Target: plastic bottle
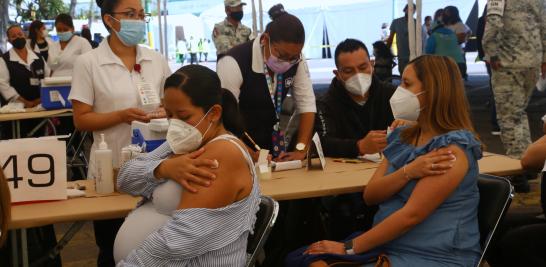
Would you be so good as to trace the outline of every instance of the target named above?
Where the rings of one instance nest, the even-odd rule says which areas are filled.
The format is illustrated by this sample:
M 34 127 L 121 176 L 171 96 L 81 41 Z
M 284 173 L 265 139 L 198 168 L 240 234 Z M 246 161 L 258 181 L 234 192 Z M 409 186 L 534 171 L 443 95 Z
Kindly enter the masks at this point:
M 98 148 L 95 152 L 95 160 L 96 172 L 95 182 L 96 192 L 99 194 L 109 194 L 114 192 L 114 181 L 113 177 L 114 175 L 112 157 L 112 150 L 108 149 L 108 145 L 105 141 L 105 137 L 104 134 L 101 134 L 101 141 Z

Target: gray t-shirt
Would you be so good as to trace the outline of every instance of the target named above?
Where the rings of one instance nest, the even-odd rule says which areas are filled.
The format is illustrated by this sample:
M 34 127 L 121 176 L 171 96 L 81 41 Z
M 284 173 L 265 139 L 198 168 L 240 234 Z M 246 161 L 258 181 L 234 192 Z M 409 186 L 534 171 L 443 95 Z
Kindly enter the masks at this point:
M 398 59 L 409 59 L 410 55 L 409 46 L 408 23 L 407 17 L 401 17 L 393 20 L 390 27 L 391 35 L 394 31 L 396 34 L 396 39 L 398 54 Z

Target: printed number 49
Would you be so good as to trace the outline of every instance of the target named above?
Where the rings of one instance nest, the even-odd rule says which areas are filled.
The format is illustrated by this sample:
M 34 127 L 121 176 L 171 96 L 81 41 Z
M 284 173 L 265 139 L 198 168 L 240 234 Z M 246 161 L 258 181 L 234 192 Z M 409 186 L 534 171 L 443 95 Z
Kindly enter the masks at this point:
M 55 178 L 55 170 L 54 161 L 52 156 L 48 154 L 34 154 L 29 157 L 27 163 L 28 170 L 32 174 L 45 174 L 49 173 L 49 181 L 45 183 L 35 183 L 32 178 L 29 178 L 28 181 L 29 186 L 34 187 L 48 187 L 54 184 Z M 18 176 L 18 160 L 16 155 L 11 155 L 2 166 L 2 169 L 6 170 L 10 163 L 12 167 L 12 177 L 6 177 L 8 182 L 13 182 L 14 189 L 19 188 L 19 182 L 23 181 L 23 177 Z M 36 170 L 34 166 L 34 160 L 41 158 L 46 158 L 49 163 L 49 168 L 42 170 Z

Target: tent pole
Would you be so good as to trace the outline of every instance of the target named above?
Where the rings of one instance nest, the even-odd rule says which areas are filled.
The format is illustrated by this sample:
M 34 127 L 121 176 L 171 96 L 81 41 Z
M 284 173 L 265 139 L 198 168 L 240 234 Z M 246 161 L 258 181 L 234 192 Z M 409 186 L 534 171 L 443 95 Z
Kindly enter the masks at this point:
M 164 46 L 163 31 L 161 18 L 162 14 L 161 5 L 161 0 L 157 0 L 158 20 L 158 24 L 159 40 L 160 44 L 159 45 L 160 52 L 163 56 L 164 54 Z
M 416 57 L 421 56 L 423 53 L 423 48 L 422 27 L 422 0 L 416 0 L 416 8 L 417 12 L 416 23 Z
M 413 4 L 413 0 L 408 0 L 408 7 L 407 11 L 408 17 L 407 15 L 408 22 L 408 26 L 409 44 L 410 56 L 410 60 L 413 60 L 416 56 L 416 41 L 415 22 L 413 16 L 414 8 Z
M 167 18 L 168 12 L 167 5 L 167 1 L 169 0 L 163 0 L 164 11 L 163 15 L 164 23 L 164 43 L 163 41 L 165 57 L 167 60 L 167 61 L 169 60 L 168 45 L 168 35 Z

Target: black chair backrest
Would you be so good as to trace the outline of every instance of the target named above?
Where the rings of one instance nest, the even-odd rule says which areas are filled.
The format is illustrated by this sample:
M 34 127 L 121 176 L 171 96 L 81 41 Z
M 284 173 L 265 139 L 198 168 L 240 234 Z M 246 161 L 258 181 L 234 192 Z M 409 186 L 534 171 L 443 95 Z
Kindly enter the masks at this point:
M 482 248 L 482 255 L 480 260 L 480 264 L 487 250 L 489 244 L 493 236 L 498 225 L 503 218 L 511 203 L 513 195 L 513 187 L 507 179 L 490 175 L 480 174 L 478 178 L 478 186 L 480 194 L 480 199 L 478 211 L 478 215 L 480 235 L 480 244 Z
M 249 255 L 247 262 L 247 266 L 253 266 L 257 256 L 257 252 L 263 247 L 268 236 L 276 220 L 278 213 L 279 207 L 277 202 L 271 198 L 266 196 L 261 196 L 260 208 L 256 216 L 257 216 L 255 224 L 254 233 L 248 236 L 247 248 L 247 252 Z
M 541 204 L 543 211 L 544 214 L 546 214 L 546 172 L 542 172 L 541 179 Z

